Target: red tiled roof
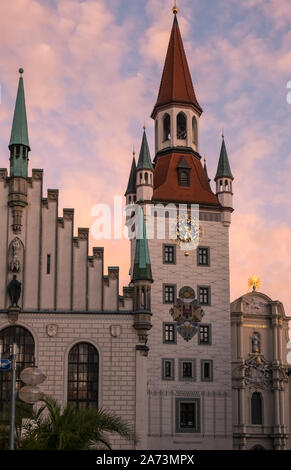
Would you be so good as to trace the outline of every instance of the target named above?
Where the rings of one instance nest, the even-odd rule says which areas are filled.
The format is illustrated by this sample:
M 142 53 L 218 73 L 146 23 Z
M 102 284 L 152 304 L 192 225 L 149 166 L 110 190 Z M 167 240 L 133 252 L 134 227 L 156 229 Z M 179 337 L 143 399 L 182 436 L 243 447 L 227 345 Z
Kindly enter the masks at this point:
M 200 160 L 194 154 L 185 152 L 185 153 L 176 152 L 173 148 L 168 153 L 158 156 L 155 167 L 154 176 L 154 187 L 153 200 L 160 201 L 179 202 L 215 205 L 220 206 L 217 196 L 212 191 Z M 185 187 L 179 186 L 178 177 L 178 166 L 182 157 L 190 167 L 190 187 Z
M 202 113 L 202 109 L 197 101 L 188 65 L 186 56 L 177 19 L 175 14 L 175 17 L 173 25 L 166 58 L 158 96 L 152 115 L 153 118 L 157 109 L 157 108 L 171 103 L 180 103 L 194 106 L 199 111 L 197 112 Z

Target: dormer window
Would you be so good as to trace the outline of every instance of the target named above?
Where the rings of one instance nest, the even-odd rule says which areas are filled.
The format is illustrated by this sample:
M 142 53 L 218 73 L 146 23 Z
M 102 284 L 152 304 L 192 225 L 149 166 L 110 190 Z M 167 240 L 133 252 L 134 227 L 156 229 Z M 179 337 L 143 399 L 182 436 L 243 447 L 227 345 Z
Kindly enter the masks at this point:
M 186 115 L 182 112 L 180 112 L 177 116 L 177 139 L 181 140 L 185 140 L 187 137 L 187 120 Z
M 191 168 L 186 161 L 184 157 L 182 157 L 179 164 L 177 168 L 178 170 L 178 178 L 179 186 L 189 187 L 190 185 L 190 172 Z
M 190 181 L 189 180 L 189 171 L 185 170 L 181 170 L 179 176 L 179 185 L 182 186 L 189 186 Z
M 170 140 L 171 138 L 171 122 L 170 115 L 167 113 L 166 113 L 163 118 L 163 140 L 164 142 Z

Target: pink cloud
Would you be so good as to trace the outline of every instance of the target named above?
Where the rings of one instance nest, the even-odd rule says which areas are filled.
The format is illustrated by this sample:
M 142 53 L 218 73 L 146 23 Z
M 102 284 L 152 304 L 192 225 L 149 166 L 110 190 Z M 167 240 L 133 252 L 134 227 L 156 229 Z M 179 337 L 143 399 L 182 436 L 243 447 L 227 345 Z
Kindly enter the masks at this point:
M 169 13 L 173 5 L 173 0 L 147 0 L 146 12 L 150 21 L 149 27 L 141 32 L 138 44 L 132 44 L 133 21 L 129 18 L 125 27 L 121 27 L 106 1 L 57 0 L 55 11 L 48 4 L 34 0 L 14 0 L 2 4 L 0 17 L 1 39 L 0 49 L 3 66 L 1 79 L 11 96 L 15 97 L 18 67 L 23 65 L 31 144 L 30 167 L 45 168 L 45 187 L 60 186 L 60 207 L 75 207 L 75 226 L 92 226 L 91 207 L 100 201 L 112 205 L 112 196 L 124 193 L 130 168 L 132 143 L 139 150 L 140 140 L 133 136 L 132 123 L 140 122 L 151 113 L 156 97 L 173 18 Z M 264 86 L 278 86 L 290 71 L 290 33 L 284 33 L 277 49 L 270 49 L 268 42 L 256 34 L 255 22 L 251 35 L 247 24 L 242 21 L 240 27 L 224 36 L 213 34 L 201 45 L 190 42 L 190 32 L 194 22 L 199 20 L 193 14 L 193 1 L 186 0 L 179 16 L 179 23 L 198 98 L 205 110 L 201 123 L 202 136 L 210 132 L 217 135 L 217 146 L 211 155 L 208 141 L 200 151 L 204 155 L 208 151 L 207 162 L 212 178 L 216 169 L 220 147 L 220 131 L 224 127 L 229 155 L 234 174 L 235 208 L 231 230 L 231 254 L 232 298 L 240 296 L 247 288 L 247 278 L 255 272 L 262 278 L 262 290 L 291 306 L 291 301 L 286 284 L 291 272 L 288 257 L 290 242 L 290 230 L 283 222 L 271 224 L 259 215 L 259 208 L 272 193 L 272 200 L 281 203 L 291 200 L 290 187 L 290 165 L 285 167 L 271 187 L 263 179 L 262 167 L 266 156 L 274 144 L 274 135 L 279 141 L 283 139 L 284 125 L 275 122 L 267 129 L 263 128 L 263 117 L 257 122 L 252 114 L 253 98 L 243 87 L 256 75 L 255 91 Z M 244 0 L 245 8 L 259 8 L 271 21 L 271 32 L 285 25 L 290 17 L 290 1 Z M 100 241 L 98 245 L 105 246 L 106 265 L 121 265 L 121 282 L 128 283 L 129 253 L 129 242 Z M 6 96 L 2 96 L 0 137 L 6 148 L 9 139 L 12 113 Z M 138 72 L 124 74 L 122 67 L 126 58 L 138 50 L 142 61 Z M 214 106 L 223 97 L 223 114 L 216 113 Z M 1 166 L 8 165 L 8 154 L 2 155 Z M 98 243 L 91 239 L 91 246 Z M 152 125 L 149 117 L 146 122 Z

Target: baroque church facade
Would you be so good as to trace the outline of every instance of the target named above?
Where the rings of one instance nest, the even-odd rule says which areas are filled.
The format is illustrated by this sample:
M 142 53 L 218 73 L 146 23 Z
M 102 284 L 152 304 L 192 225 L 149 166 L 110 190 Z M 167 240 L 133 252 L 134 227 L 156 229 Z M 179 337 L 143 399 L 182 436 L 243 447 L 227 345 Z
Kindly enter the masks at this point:
M 104 249 L 94 246 L 92 256 L 88 251 L 89 229 L 79 227 L 75 237 L 74 209 L 64 209 L 61 218 L 58 211 L 59 191 L 51 188 L 43 197 L 43 169 L 33 169 L 29 177 L 28 164 L 30 150 L 22 73 L 21 68 L 9 148 L 10 154 L 10 171 L 0 168 L 0 346 L 4 357 L 13 341 L 18 345 L 17 372 L 36 363 L 47 377 L 40 390 L 56 398 L 61 404 L 74 403 L 79 407 L 98 406 L 115 412 L 131 424 L 139 436 L 141 449 L 249 449 L 257 446 L 268 449 L 290 449 L 290 384 L 287 360 L 288 320 L 282 304 L 256 291 L 247 294 L 230 304 L 229 271 L 229 233 L 233 208 L 233 179 L 225 143 L 223 138 L 215 179 L 216 191 L 212 191 L 205 161 L 201 160 L 199 126 L 202 110 L 195 93 L 179 28 L 175 7 L 174 20 L 157 100 L 152 115 L 155 125 L 155 156 L 152 162 L 145 130 L 143 136 L 138 162 L 133 159 L 125 197 L 127 206 L 132 207 L 127 222 L 136 221 L 142 236 L 131 239 L 130 282 L 119 295 L 119 267 L 113 266 L 104 274 Z M 0 371 L 0 413 L 4 416 L 10 400 L 10 374 Z M 191 208 L 199 205 L 198 229 L 191 225 Z M 133 448 L 119 437 L 113 439 L 113 448 Z M 173 221 L 169 207 L 174 208 L 177 240 L 170 236 Z M 147 237 L 149 210 L 154 223 L 153 237 Z M 189 232 L 198 245 L 188 250 Z M 159 220 L 165 220 L 165 233 L 160 237 Z

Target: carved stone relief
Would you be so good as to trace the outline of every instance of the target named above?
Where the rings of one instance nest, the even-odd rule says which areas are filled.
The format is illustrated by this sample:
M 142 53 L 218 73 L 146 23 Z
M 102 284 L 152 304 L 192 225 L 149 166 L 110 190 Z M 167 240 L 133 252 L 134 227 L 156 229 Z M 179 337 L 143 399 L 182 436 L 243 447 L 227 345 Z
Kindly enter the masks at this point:
M 48 324 L 46 327 L 46 331 L 48 336 L 51 337 L 53 337 L 57 335 L 58 329 L 58 325 L 56 324 Z
M 257 297 L 253 296 L 254 297 L 250 297 L 247 301 L 246 298 L 243 302 L 243 309 L 245 313 L 268 313 L 268 304 L 262 301 Z
M 9 271 L 13 273 L 17 273 L 21 271 L 22 270 L 23 256 L 23 245 L 21 241 L 18 237 L 15 237 L 10 244 L 9 249 L 8 260 L 9 258 Z
M 245 384 L 251 387 L 255 386 L 260 388 L 265 389 L 271 388 L 273 375 L 271 362 L 266 360 L 263 355 L 253 355 L 248 359 L 246 360 L 244 366 L 243 366 L 245 374 Z

